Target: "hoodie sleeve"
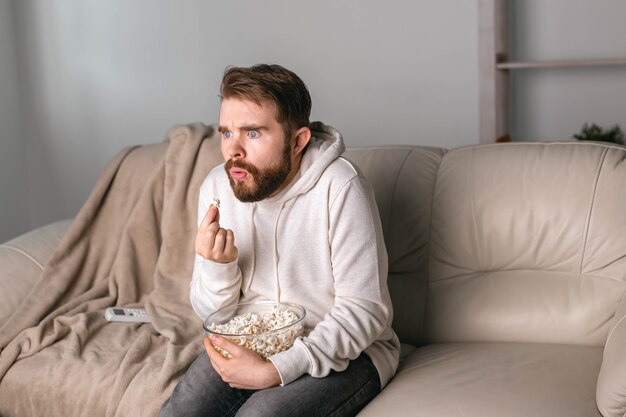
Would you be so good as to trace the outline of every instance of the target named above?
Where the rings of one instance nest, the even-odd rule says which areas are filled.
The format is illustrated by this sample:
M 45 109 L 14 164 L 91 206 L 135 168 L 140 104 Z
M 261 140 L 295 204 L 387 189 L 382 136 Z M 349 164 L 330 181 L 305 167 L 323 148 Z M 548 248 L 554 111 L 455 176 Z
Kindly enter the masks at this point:
M 331 370 L 338 371 L 346 370 L 349 360 L 356 358 L 390 328 L 392 317 L 392 308 L 387 286 L 387 256 L 378 212 L 371 187 L 360 177 L 356 176 L 346 184 L 329 206 L 330 222 L 329 237 L 335 294 L 334 306 L 307 336 L 297 341 L 293 347 L 270 358 L 279 371 L 283 385 L 288 383 L 307 373 L 315 377 L 325 377 Z
M 222 264 L 207 260 L 196 254 L 192 279 L 190 286 L 190 300 L 193 308 L 200 318 L 204 319 L 211 313 L 223 307 L 235 304 L 238 302 L 241 283 L 241 272 L 237 264 L 237 260 L 226 264 Z
M 190 300 L 193 308 L 200 318 L 204 319 L 211 313 L 220 308 L 238 303 L 242 279 L 242 275 L 237 259 L 232 262 L 224 264 L 205 259 L 196 253 L 194 264 L 192 279 L 190 283 Z M 200 190 L 197 225 L 199 225 L 206 214 L 211 203 L 213 195 L 208 176 Z

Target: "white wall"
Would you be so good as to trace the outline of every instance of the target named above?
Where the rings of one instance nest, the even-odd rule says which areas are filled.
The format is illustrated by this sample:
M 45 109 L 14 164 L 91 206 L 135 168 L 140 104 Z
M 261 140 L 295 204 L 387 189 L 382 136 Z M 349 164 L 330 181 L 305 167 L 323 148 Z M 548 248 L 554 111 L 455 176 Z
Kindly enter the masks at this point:
M 28 224 L 28 216 L 24 209 L 27 205 L 27 178 L 28 172 L 25 165 L 22 137 L 20 127 L 20 106 L 19 81 L 14 33 L 12 4 L 6 0 L 0 0 L 0 242 L 7 238 L 21 233 Z
M 29 220 L 20 226 L 23 230 L 75 214 L 84 201 L 104 164 L 123 146 L 160 141 L 171 125 L 195 121 L 216 122 L 218 115 L 218 85 L 226 65 L 249 65 L 260 62 L 278 62 L 295 71 L 307 82 L 313 97 L 313 120 L 322 120 L 342 130 L 348 147 L 375 144 L 422 144 L 447 147 L 478 143 L 477 3 L 465 0 L 395 0 L 391 3 L 378 0 L 265 0 L 202 1 L 181 0 L 11 0 L 15 10 L 16 42 L 20 66 L 24 145 L 30 169 L 28 176 L 29 201 L 20 209 L 27 211 Z M 4 198 L 8 187 L 2 186 L 0 193 Z
M 313 98 L 313 117 L 340 128 L 349 146 L 380 144 L 419 144 L 450 147 L 478 143 L 477 2 L 465 0 L 315 0 L 235 0 L 229 1 L 169 0 L 0 0 L 0 241 L 51 221 L 73 216 L 85 200 L 105 163 L 123 146 L 160 141 L 173 124 L 197 121 L 217 121 L 219 80 L 226 65 L 248 65 L 259 62 L 278 62 L 296 71 L 309 85 Z M 512 135 L 517 140 L 568 140 L 586 122 L 626 126 L 626 67 L 520 70 L 512 73 Z M 626 57 L 626 3 L 622 0 L 510 0 L 512 55 L 515 60 L 533 60 Z
M 512 71 L 511 96 L 511 129 L 514 140 L 571 140 L 573 134 L 578 133 L 585 122 L 596 123 L 604 127 L 611 127 L 618 123 L 626 133 L 626 66 L 619 67 L 563 68 L 520 70 Z M 517 61 L 536 60 L 556 60 L 626 58 L 626 1 L 622 0 L 529 0 L 519 1 L 509 0 L 511 9 L 512 59 Z

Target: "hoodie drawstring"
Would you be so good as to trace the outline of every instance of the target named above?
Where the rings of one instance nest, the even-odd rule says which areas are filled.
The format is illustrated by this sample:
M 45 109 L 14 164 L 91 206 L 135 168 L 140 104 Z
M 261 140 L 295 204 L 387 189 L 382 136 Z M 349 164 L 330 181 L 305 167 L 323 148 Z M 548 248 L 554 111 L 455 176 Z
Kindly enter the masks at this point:
M 254 242 L 255 238 L 254 233 L 255 229 L 254 224 L 254 217 L 256 209 L 256 203 L 253 203 L 252 205 L 250 221 L 250 242 L 251 242 Z M 248 291 L 251 285 L 255 270 L 256 266 L 256 254 L 253 253 L 253 256 L 251 257 L 252 263 L 251 270 L 247 284 L 245 288 L 244 293 Z M 253 243 L 252 247 L 253 251 L 255 247 Z
M 275 220 L 274 228 L 273 245 L 273 262 L 275 274 L 275 281 L 276 285 L 275 290 L 275 300 L 277 306 L 280 306 L 280 297 L 281 293 L 279 276 L 278 267 L 278 232 L 277 232 L 279 220 L 284 208 L 286 201 L 282 202 Z

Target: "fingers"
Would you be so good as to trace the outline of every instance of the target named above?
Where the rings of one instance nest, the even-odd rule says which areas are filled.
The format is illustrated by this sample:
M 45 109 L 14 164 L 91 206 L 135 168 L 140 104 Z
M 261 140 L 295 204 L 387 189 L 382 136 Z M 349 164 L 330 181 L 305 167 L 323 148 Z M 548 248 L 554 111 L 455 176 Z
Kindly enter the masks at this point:
M 216 230 L 213 247 L 215 252 L 224 252 L 226 247 L 226 240 L 227 233 L 225 229 L 221 228 L 220 228 Z
M 216 346 L 221 349 L 225 350 L 231 354 L 231 356 L 239 356 L 240 351 L 244 348 L 235 343 L 234 343 L 227 339 L 221 336 L 213 335 L 209 338 L 209 342 L 214 346 Z
M 222 367 L 228 359 L 222 355 L 223 354 L 216 350 L 215 346 L 221 347 L 218 344 L 210 340 L 209 337 L 204 337 L 204 346 L 207 353 L 211 361 L 217 369 Z
M 238 255 L 238 250 L 235 244 L 234 234 L 232 230 L 218 228 L 217 224 L 213 223 L 207 230 L 198 232 L 196 239 L 196 253 L 207 259 L 217 262 L 224 263 L 228 263 L 234 261 Z
M 215 222 L 219 225 L 219 210 L 216 206 L 212 205 L 211 204 L 205 215 L 199 227 L 199 231 L 202 230 L 202 231 L 207 230 L 210 225 L 214 222 Z
M 221 336 L 216 335 L 212 335 L 209 337 L 205 337 L 204 342 L 205 349 L 212 360 L 215 356 L 215 362 L 221 364 L 230 359 L 241 356 L 243 352 L 248 352 L 247 349 Z M 216 347 L 229 353 L 230 358 L 224 357 Z
M 220 211 L 218 207 L 213 204 L 211 204 L 209 208 L 209 211 L 215 210 L 215 215 L 213 221 L 219 223 L 220 217 Z
M 235 245 L 234 233 L 230 230 L 221 228 L 219 222 L 219 210 L 213 205 L 211 205 L 199 226 L 195 244 L 196 253 L 206 259 L 221 263 L 228 263 L 234 261 L 237 257 L 238 251 Z
M 204 343 L 205 349 L 209 357 L 211 364 L 214 369 L 222 379 L 225 382 L 232 388 L 240 388 L 230 380 L 229 363 L 232 356 L 228 350 L 226 350 L 224 345 L 229 342 L 218 336 L 213 335 L 210 337 L 204 337 Z M 224 357 L 222 353 L 217 350 L 215 346 L 221 349 L 230 357 L 228 358 Z
M 235 244 L 235 239 L 234 232 L 229 229 L 225 229 L 225 237 L 224 254 L 226 259 L 236 260 L 238 254 L 238 250 Z
M 215 370 L 226 383 L 233 388 L 244 389 L 261 389 L 279 385 L 281 381 L 280 375 L 274 365 L 269 361 L 265 360 L 252 351 L 244 347 L 231 342 L 227 339 L 216 335 L 211 335 L 210 338 L 205 337 L 204 341 L 204 345 L 212 365 Z M 220 352 L 226 350 L 229 354 L 229 358 L 224 358 Z

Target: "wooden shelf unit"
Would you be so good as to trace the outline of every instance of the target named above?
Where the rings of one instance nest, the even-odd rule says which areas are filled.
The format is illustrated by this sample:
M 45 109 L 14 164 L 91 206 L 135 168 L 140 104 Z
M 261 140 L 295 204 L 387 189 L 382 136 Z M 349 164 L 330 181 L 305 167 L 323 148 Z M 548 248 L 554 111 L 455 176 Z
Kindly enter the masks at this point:
M 478 46 L 479 58 L 479 143 L 486 143 L 502 142 L 511 140 L 509 129 L 509 70 L 560 68 L 591 67 L 626 66 L 626 58 L 536 61 L 523 62 L 509 61 L 507 29 L 508 0 L 479 0 L 478 6 L 479 26 Z
M 583 67 L 612 66 L 622 66 L 626 65 L 626 58 L 617 58 L 615 59 L 597 59 L 575 60 L 564 60 L 542 61 L 516 62 L 501 62 L 496 64 L 496 69 L 499 70 L 522 69 L 545 68 Z

